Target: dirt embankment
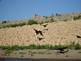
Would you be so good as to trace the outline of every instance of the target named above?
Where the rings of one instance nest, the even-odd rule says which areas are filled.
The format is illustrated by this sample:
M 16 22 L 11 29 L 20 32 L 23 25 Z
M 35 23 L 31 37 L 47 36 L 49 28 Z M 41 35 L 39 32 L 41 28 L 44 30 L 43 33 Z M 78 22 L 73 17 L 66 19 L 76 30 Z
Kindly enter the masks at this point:
M 24 45 L 37 44 L 41 44 L 39 45 L 44 44 L 49 44 L 53 45 L 60 44 L 68 44 L 74 41 L 75 42 L 77 43 L 78 41 L 81 45 L 81 37 L 80 39 L 81 33 L 81 20 L 76 20 L 78 21 L 71 21 L 63 22 L 59 22 L 55 23 L 57 22 L 49 23 L 41 25 L 37 24 L 39 25 L 27 25 L 20 27 L 10 28 L 0 29 L 0 45 Z M 38 32 L 37 34 L 36 31 L 33 29 L 36 29 Z M 40 30 L 41 32 L 39 32 Z M 40 33 L 42 32 L 42 34 Z M 44 26 L 45 25 L 47 26 Z

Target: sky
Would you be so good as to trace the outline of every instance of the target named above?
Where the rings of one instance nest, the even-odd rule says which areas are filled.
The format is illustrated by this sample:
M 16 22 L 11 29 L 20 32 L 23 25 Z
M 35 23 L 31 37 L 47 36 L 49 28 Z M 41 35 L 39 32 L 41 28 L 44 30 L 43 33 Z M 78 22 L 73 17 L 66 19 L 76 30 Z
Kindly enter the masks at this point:
M 30 18 L 35 14 L 37 14 L 41 16 L 48 16 L 52 14 L 59 13 L 68 13 L 77 12 L 81 12 L 81 0 L 0 0 L 0 20 L 16 20 L 21 19 Z

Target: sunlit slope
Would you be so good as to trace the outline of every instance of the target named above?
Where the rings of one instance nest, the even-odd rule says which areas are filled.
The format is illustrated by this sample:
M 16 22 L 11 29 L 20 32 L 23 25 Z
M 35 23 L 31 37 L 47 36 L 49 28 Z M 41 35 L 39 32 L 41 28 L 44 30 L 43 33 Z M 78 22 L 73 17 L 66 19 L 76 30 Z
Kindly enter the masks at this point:
M 81 36 L 81 20 L 75 20 L 77 21 L 73 21 L 61 22 L 57 22 L 47 23 L 47 26 L 45 27 L 42 25 L 37 24 L 33 25 L 27 25 L 20 27 L 8 28 L 0 29 L 0 45 L 23 45 L 38 44 L 38 45 L 41 44 L 39 45 L 45 44 L 49 44 L 53 45 L 60 44 L 70 44 L 72 42 L 80 43 L 81 45 L 81 38 L 76 37 L 79 36 Z M 33 29 L 39 30 L 42 31 L 43 36 L 39 34 L 36 34 L 34 30 Z M 38 37 L 42 38 L 40 41 L 38 38 Z

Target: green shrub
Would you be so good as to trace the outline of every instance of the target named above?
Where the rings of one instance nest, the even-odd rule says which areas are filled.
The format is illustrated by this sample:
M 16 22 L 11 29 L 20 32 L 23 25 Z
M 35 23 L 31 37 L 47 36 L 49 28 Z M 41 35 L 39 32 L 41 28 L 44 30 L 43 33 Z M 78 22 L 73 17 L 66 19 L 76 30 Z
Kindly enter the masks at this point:
M 54 22 L 54 20 L 51 16 L 50 22 Z
M 56 45 L 52 48 L 54 48 L 54 50 L 58 50 L 67 49 L 69 47 L 65 45 Z
M 7 23 L 7 21 L 2 21 L 2 25 L 3 24 Z
M 81 19 L 81 18 L 80 14 L 79 16 L 76 16 L 72 19 L 76 20 Z
M 54 46 L 50 45 L 49 48 L 49 49 L 54 50 L 55 49 Z
M 10 53 L 14 52 L 12 51 L 14 50 L 10 50 L 6 49 L 5 52 L 5 53 L 7 56 L 11 54 Z
M 33 44 L 29 46 L 28 45 L 29 49 L 37 49 L 37 46 Z
M 2 24 L 0 27 L 1 28 L 7 28 L 12 27 L 23 26 L 27 24 L 24 22 L 20 23 L 16 23 L 10 24 L 12 23 L 9 24 L 5 23 L 7 24 Z
M 49 49 L 51 47 L 48 45 L 38 45 L 38 49 Z
M 37 21 L 31 20 L 29 20 L 28 23 L 28 25 L 37 24 L 38 24 Z
M 74 46 L 76 50 L 81 49 L 81 45 L 78 43 L 76 44 L 74 45 L 76 46 Z
M 51 45 L 46 44 L 48 45 L 37 45 L 33 44 L 28 46 L 20 46 L 16 45 L 12 46 L 0 46 L 0 49 L 3 50 L 18 50 L 31 49 L 47 49 L 58 50 L 71 49 L 77 49 L 75 50 L 80 49 L 81 49 L 81 45 L 79 43 L 75 44 L 75 42 L 73 42 L 69 45 L 53 45 L 55 46 Z
M 8 25 L 6 26 L 8 27 L 12 27 L 23 26 L 27 24 L 24 22 L 20 23 L 16 23 Z
M 71 49 L 75 49 L 76 50 L 81 49 L 81 45 L 79 43 L 71 42 L 72 43 L 68 46 L 70 50 Z

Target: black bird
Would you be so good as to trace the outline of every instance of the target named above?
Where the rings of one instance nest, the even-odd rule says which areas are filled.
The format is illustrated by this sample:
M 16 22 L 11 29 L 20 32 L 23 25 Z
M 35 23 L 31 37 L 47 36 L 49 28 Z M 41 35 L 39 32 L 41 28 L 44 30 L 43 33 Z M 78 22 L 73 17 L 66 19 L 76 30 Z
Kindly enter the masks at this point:
M 81 36 L 77 35 L 76 36 L 77 38 L 81 38 Z
M 43 36 L 42 30 L 41 32 L 39 29 L 39 31 L 35 29 L 32 29 L 35 31 L 36 35 L 39 34 Z

